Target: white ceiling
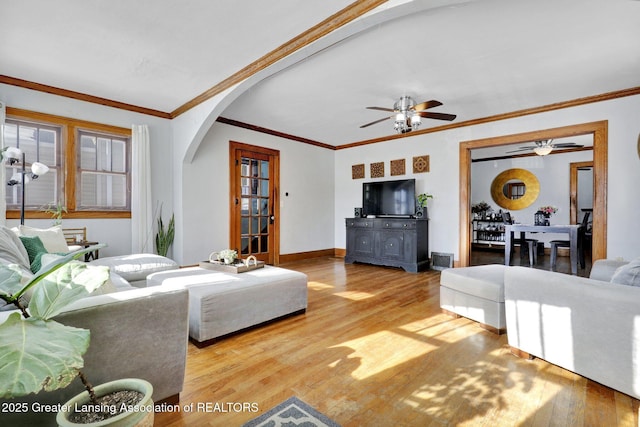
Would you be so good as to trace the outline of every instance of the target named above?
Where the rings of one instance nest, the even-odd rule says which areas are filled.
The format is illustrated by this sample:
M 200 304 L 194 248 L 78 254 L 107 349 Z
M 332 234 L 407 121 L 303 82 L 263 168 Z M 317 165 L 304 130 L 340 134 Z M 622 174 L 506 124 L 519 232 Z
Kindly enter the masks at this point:
M 394 134 L 391 120 L 361 130 L 359 126 L 387 115 L 363 108 L 367 106 L 391 107 L 398 96 L 410 95 L 419 102 L 435 98 L 445 105 L 430 110 L 458 114 L 458 122 L 640 86 L 640 0 L 456 0 L 393 0 L 328 36 L 325 49 L 322 40 L 304 48 L 308 57 L 248 88 L 222 113 L 223 117 L 336 146 Z M 351 0 L 316 1 L 192 0 L 185 2 L 166 0 L 55 0 L 0 0 L 0 74 L 169 113 L 350 4 Z M 438 126 L 450 122 L 424 119 L 422 128 Z

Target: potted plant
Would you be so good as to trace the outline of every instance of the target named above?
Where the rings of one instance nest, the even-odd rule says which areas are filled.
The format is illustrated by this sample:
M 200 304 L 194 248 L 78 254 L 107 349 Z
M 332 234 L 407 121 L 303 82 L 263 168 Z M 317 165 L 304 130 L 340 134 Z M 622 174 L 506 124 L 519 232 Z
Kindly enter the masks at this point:
M 426 193 L 422 193 L 417 196 L 416 200 L 417 204 L 416 215 L 417 218 L 428 218 L 427 211 L 427 205 L 429 199 L 433 199 L 433 195 Z
M 228 249 L 224 249 L 217 254 L 218 260 L 225 263 L 226 264 L 233 264 L 235 261 L 237 257 L 237 252 L 236 250 Z
M 22 271 L 18 265 L 0 265 L 0 299 L 17 307 L 17 311 L 9 315 L 6 321 L 0 325 L 0 359 L 4 362 L 0 374 L 0 398 L 11 398 L 23 396 L 43 390 L 50 391 L 66 387 L 76 376 L 80 376 L 88 392 L 82 393 L 87 399 L 99 399 L 106 385 L 96 387 L 95 391 L 80 372 L 83 365 L 83 356 L 89 345 L 91 331 L 62 324 L 52 319 L 71 303 L 87 296 L 105 283 L 109 276 L 109 267 L 88 265 L 75 259 L 90 251 L 98 249 L 103 245 L 96 245 L 64 256 L 42 267 L 31 280 L 24 284 Z M 111 420 L 119 420 L 131 415 L 135 418 L 146 417 L 148 413 L 131 411 L 115 416 Z M 70 412 L 58 412 L 58 424 L 63 425 Z M 150 400 L 152 389 L 148 382 L 139 379 L 145 384 L 144 395 Z M 76 403 L 80 401 L 73 399 L 62 408 L 77 408 Z M 27 308 L 23 301 L 28 291 L 32 293 Z M 144 401 L 130 404 L 142 405 Z M 114 387 L 111 383 L 107 388 Z
M 433 195 L 426 193 L 422 193 L 417 196 L 417 198 L 418 206 L 421 207 L 426 208 L 428 203 L 428 199 L 433 199 Z
M 50 214 L 53 222 L 54 226 L 63 224 L 62 223 L 63 214 L 68 212 L 67 208 L 60 202 L 56 203 L 52 202 L 47 205 L 42 207 L 44 212 Z
M 166 257 L 168 252 L 169 248 L 173 242 L 175 234 L 175 221 L 173 213 L 166 229 L 163 222 L 161 214 L 157 218 L 157 226 L 158 230 L 155 238 L 156 244 L 157 254 Z

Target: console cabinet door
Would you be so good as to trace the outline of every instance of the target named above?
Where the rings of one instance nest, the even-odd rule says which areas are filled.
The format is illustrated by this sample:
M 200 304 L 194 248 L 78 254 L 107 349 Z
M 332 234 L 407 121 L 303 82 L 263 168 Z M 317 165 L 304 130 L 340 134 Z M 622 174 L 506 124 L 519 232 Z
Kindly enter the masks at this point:
M 368 256 L 374 256 L 375 250 L 375 236 L 374 232 L 370 230 L 356 229 L 353 234 L 354 234 L 354 242 L 353 247 L 355 255 Z
M 379 256 L 382 258 L 400 260 L 405 260 L 405 244 L 404 246 L 405 237 L 403 231 L 382 231 L 379 233 L 380 239 L 380 251 Z

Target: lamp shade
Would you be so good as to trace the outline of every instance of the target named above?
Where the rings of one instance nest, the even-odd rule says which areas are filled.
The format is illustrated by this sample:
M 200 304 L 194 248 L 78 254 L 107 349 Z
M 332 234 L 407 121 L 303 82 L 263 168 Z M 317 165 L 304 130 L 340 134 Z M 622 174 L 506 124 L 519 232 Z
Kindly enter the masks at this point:
M 22 153 L 22 152 L 19 148 L 13 147 L 8 147 L 5 152 L 5 156 L 7 160 L 11 161 L 12 160 L 19 160 Z
M 34 162 L 31 167 L 31 169 L 32 173 L 36 176 L 40 176 L 45 174 L 49 171 L 49 167 L 42 163 L 38 162 Z

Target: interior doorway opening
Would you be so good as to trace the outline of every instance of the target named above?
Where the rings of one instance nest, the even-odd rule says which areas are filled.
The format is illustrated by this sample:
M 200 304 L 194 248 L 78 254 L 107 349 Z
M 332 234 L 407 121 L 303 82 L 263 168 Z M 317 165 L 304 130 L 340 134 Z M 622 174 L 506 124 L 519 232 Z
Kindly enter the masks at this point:
M 607 168 L 607 121 L 600 121 L 557 128 L 469 141 L 460 142 L 460 219 L 459 266 L 466 266 L 470 265 L 473 229 L 473 218 L 471 210 L 472 200 L 472 178 L 471 174 L 472 150 L 482 148 L 497 147 L 540 140 L 589 135 L 593 138 L 593 167 L 592 172 L 593 188 L 592 227 L 592 260 L 606 258 L 606 228 Z

